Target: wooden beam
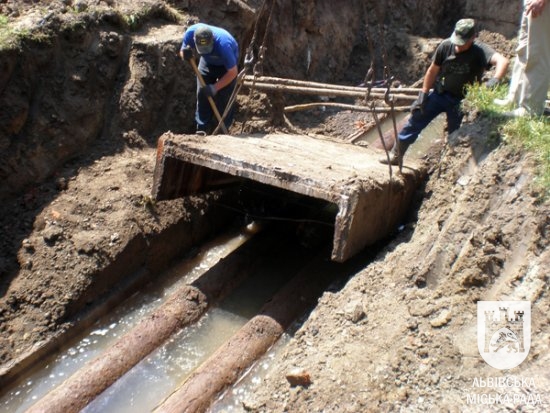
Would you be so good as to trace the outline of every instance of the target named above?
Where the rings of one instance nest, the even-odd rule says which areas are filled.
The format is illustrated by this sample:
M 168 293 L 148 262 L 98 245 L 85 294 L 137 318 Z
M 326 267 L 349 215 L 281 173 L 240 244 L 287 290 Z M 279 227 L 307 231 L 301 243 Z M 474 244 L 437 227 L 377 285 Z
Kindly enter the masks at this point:
M 253 82 L 265 84 L 279 84 L 293 86 L 298 86 L 321 89 L 333 89 L 353 91 L 361 91 L 365 94 L 368 88 L 364 86 L 352 86 L 340 85 L 290 79 L 263 76 L 255 77 L 252 75 L 248 75 L 244 77 L 245 82 Z M 391 92 L 398 92 L 401 94 L 417 94 L 423 89 L 416 87 L 397 87 L 399 88 L 392 87 Z M 388 88 L 372 87 L 370 92 L 381 93 L 385 93 Z
M 229 386 L 234 384 L 244 372 L 274 344 L 295 319 L 302 315 L 307 309 L 314 305 L 320 295 L 334 278 L 343 272 L 341 266 L 331 265 L 328 271 L 323 253 L 281 289 L 262 309 L 259 314 L 252 318 L 234 335 L 201 365 L 192 374 L 187 380 L 152 412 L 157 413 L 196 413 L 205 412 L 220 393 Z
M 292 85 L 251 82 L 245 80 L 244 85 L 246 87 L 254 87 L 255 89 L 262 90 L 293 93 L 297 94 L 312 95 L 332 97 L 340 97 L 363 98 L 379 98 L 383 99 L 385 96 L 385 92 L 371 92 L 369 95 L 367 88 L 354 88 L 354 90 L 336 88 L 323 88 L 303 86 L 296 86 Z M 397 100 L 416 100 L 418 95 L 399 93 L 389 93 Z M 397 91 L 400 89 L 394 89 Z
M 346 104 L 342 103 L 334 102 L 313 102 L 311 103 L 303 104 L 287 106 L 283 109 L 285 113 L 307 110 L 318 107 L 337 107 L 341 108 L 355 111 L 368 112 L 372 112 L 372 108 L 366 106 Z M 376 113 L 391 113 L 391 108 L 387 107 L 376 107 L 374 109 Z M 405 112 L 410 110 L 410 106 L 399 106 L 394 108 L 394 111 L 401 112 Z

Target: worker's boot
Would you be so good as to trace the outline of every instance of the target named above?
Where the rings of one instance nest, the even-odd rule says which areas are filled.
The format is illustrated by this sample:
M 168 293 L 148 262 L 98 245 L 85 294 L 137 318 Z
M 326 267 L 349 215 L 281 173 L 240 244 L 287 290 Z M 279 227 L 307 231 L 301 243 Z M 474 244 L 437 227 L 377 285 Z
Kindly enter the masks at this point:
M 392 165 L 398 165 L 402 163 L 403 157 L 405 153 L 410 145 L 410 143 L 404 140 L 396 139 L 394 145 L 389 153 L 389 163 Z M 378 160 L 384 164 L 388 164 L 388 159 L 386 155 L 385 155 Z

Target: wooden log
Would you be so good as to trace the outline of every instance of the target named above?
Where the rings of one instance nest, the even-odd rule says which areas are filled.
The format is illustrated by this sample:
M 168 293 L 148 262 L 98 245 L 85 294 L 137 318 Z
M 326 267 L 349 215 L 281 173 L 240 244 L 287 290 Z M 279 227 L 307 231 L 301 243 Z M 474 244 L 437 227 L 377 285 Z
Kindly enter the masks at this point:
M 198 413 L 206 411 L 218 395 L 226 388 L 235 383 L 246 370 L 273 345 L 294 320 L 301 315 L 316 302 L 319 296 L 334 278 L 336 274 L 342 275 L 345 267 L 329 264 L 329 271 L 323 256 L 319 257 L 307 268 L 303 270 L 275 295 L 263 308 L 258 315 L 253 318 L 201 365 L 194 372 L 183 384 L 154 410 L 155 413 Z
M 313 102 L 311 103 L 303 104 L 287 106 L 284 108 L 284 112 L 286 113 L 312 109 L 313 108 L 326 106 L 327 107 L 338 107 L 343 109 L 347 109 L 355 111 L 368 112 L 372 112 L 372 108 L 366 106 L 354 105 L 347 104 L 335 102 Z M 391 113 L 391 108 L 387 107 L 377 107 L 373 110 L 377 113 Z M 400 112 L 410 111 L 410 106 L 399 106 L 394 108 L 395 111 Z
M 299 94 L 324 96 L 331 97 L 341 97 L 364 98 L 367 96 L 367 88 L 355 88 L 358 90 L 344 90 L 336 88 L 318 88 L 302 86 L 296 86 L 280 84 L 275 84 L 245 81 L 243 86 L 250 87 L 254 86 L 255 89 Z M 417 95 L 398 93 L 400 94 L 390 93 L 397 100 L 413 100 L 417 99 Z M 377 92 L 371 92 L 369 95 L 370 98 L 384 98 L 385 93 Z
M 319 82 L 315 82 L 280 78 L 263 76 L 255 77 L 252 75 L 248 75 L 243 78 L 247 82 L 252 82 L 268 84 L 278 84 L 294 86 L 299 86 L 316 88 L 345 90 L 356 91 L 362 91 L 366 93 L 368 87 L 363 87 L 329 84 Z M 396 88 L 392 87 L 391 92 L 418 94 L 423 89 L 416 87 L 402 87 Z M 371 92 L 384 93 L 388 88 L 374 87 L 371 88 Z
M 101 355 L 87 364 L 59 386 L 32 406 L 26 413 L 64 413 L 79 412 L 98 395 L 106 389 L 173 334 L 185 326 L 197 321 L 213 303 L 218 302 L 243 281 L 257 264 L 259 257 L 274 246 L 270 243 L 249 242 L 227 257 L 221 260 L 213 267 L 190 285 L 185 285 L 177 290 L 155 311 L 122 337 Z
M 384 143 L 386 147 L 390 149 L 394 147 L 395 141 L 395 135 L 393 127 L 388 130 L 384 131 L 383 136 Z M 397 123 L 397 128 L 398 132 L 405 126 L 408 121 L 408 117 L 405 117 Z M 372 143 L 371 147 L 375 149 L 383 149 L 382 142 L 378 139 Z

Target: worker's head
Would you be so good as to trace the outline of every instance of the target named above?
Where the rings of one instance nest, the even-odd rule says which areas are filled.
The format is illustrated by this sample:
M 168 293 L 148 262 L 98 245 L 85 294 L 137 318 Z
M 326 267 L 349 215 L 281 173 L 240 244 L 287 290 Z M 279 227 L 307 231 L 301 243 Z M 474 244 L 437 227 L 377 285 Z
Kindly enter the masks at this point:
M 461 19 L 456 23 L 454 31 L 451 36 L 451 42 L 455 45 L 459 47 L 468 47 L 474 39 L 476 34 L 475 21 L 469 18 L 467 19 Z
M 194 40 L 197 51 L 200 55 L 208 54 L 212 52 L 214 43 L 213 40 L 213 32 L 208 26 L 204 25 L 200 25 L 195 31 L 194 36 Z

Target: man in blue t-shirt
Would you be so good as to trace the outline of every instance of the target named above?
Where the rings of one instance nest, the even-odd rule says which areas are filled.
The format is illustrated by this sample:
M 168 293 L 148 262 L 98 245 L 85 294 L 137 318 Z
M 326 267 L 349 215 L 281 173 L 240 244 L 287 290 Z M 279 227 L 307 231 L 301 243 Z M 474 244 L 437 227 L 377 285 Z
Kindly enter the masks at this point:
M 224 29 L 215 26 L 199 23 L 191 26 L 185 31 L 179 54 L 182 59 L 189 60 L 193 57 L 195 49 L 200 56 L 198 69 L 206 84 L 203 88 L 197 78 L 197 99 L 195 116 L 197 132 L 207 134 L 211 133 L 217 125 L 218 121 L 214 117 L 213 111 L 208 100 L 209 96 L 215 101 L 218 111 L 223 114 L 235 87 L 238 70 L 239 46 L 234 37 Z M 224 123 L 227 129 L 232 124 L 234 113 L 233 106 L 224 118 Z
M 499 83 L 506 73 L 509 60 L 486 44 L 475 40 L 476 34 L 475 23 L 473 19 L 461 19 L 456 23 L 454 31 L 450 38 L 446 39 L 440 43 L 436 50 L 433 60 L 424 77 L 422 89 L 416 101 L 411 105 L 411 114 L 407 123 L 400 132 L 390 154 L 390 164 L 397 165 L 401 163 L 405 152 L 411 144 L 415 141 L 422 130 L 436 117 L 441 113 L 445 112 L 447 117 L 447 130 L 449 134 L 460 127 L 464 115 L 459 105 L 463 99 L 466 85 L 481 81 L 484 71 L 491 66 L 495 66 L 494 76 L 485 84 L 489 87 L 493 87 Z M 379 162 L 387 163 L 387 157 L 382 157 Z

